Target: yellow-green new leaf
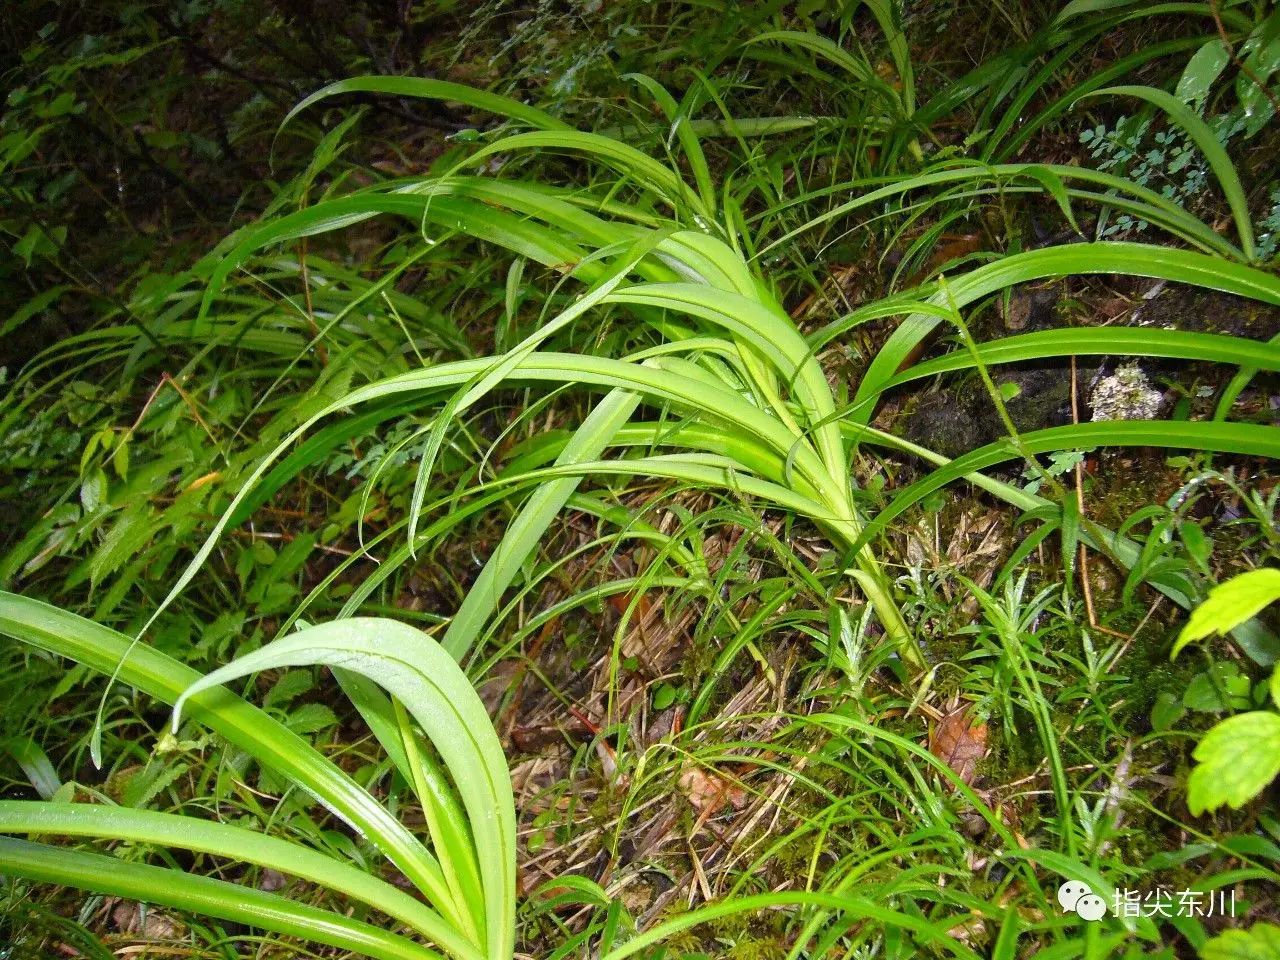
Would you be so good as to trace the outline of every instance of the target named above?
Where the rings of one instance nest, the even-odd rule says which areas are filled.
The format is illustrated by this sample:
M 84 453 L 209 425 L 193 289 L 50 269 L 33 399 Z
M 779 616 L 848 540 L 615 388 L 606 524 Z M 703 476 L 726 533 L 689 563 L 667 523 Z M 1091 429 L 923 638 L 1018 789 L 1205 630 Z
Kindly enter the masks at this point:
M 1188 781 L 1188 807 L 1195 816 L 1223 805 L 1239 808 L 1259 794 L 1280 771 L 1280 714 L 1269 711 L 1253 711 L 1232 717 L 1218 724 L 1207 733 L 1193 754 L 1198 763 Z
M 1247 621 L 1280 597 L 1280 569 L 1264 568 L 1239 575 L 1213 588 L 1204 602 L 1194 611 L 1175 642 L 1171 654 L 1171 660 L 1188 644 L 1214 634 L 1225 634 Z

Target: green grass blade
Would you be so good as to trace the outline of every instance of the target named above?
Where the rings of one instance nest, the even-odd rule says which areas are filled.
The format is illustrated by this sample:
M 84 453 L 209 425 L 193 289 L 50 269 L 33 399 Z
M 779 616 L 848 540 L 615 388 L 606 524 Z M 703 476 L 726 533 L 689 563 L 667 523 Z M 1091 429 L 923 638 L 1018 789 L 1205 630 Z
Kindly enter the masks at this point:
M 381 405 L 330 424 L 298 445 L 297 449 L 281 460 L 254 488 L 251 494 L 241 501 L 234 515 L 229 518 L 229 526 L 235 528 L 244 522 L 260 507 L 265 504 L 281 489 L 306 468 L 324 460 L 332 451 L 358 437 L 364 436 L 381 423 L 407 414 L 421 406 L 421 399 L 414 399 L 393 404 Z
M 1156 88 L 1137 85 L 1119 85 L 1098 90 L 1086 95 L 1090 97 L 1107 96 L 1133 96 L 1147 101 L 1167 113 L 1173 121 L 1187 133 L 1205 157 L 1216 177 L 1230 207 L 1246 260 L 1254 261 L 1256 252 L 1252 223 L 1244 190 L 1234 166 L 1222 145 L 1203 119 L 1172 94 Z
M 77 836 L 160 845 L 201 852 L 270 868 L 333 890 L 368 905 L 422 933 L 459 960 L 480 960 L 481 954 L 444 922 L 438 913 L 388 883 L 337 859 L 295 843 L 240 827 L 154 811 L 95 804 L 0 800 L 0 833 L 14 833 Z
M 474 840 L 466 815 L 445 772 L 429 751 L 420 750 L 419 736 L 402 704 L 392 701 L 410 774 L 409 782 L 419 798 L 432 843 L 454 898 L 478 924 L 482 924 L 486 906 Z M 473 934 L 478 940 L 480 936 L 478 929 Z
M 891 503 L 868 523 L 859 542 L 865 544 L 878 535 L 899 515 L 930 493 L 964 476 L 1023 456 L 1018 447 L 1032 454 L 1104 446 L 1124 446 L 1186 449 L 1280 458 L 1280 430 L 1264 426 L 1216 421 L 1198 422 L 1168 421 L 1108 421 L 1077 424 L 1034 431 L 1020 435 L 1018 443 L 1006 438 L 965 454 L 895 494 Z
M 230 680 L 268 669 L 319 664 L 338 666 L 376 681 L 402 703 L 440 754 L 446 769 L 453 779 L 471 824 L 485 897 L 485 916 L 473 918 L 485 932 L 486 954 L 492 960 L 510 959 L 514 941 L 515 881 L 515 811 L 506 759 L 485 709 L 470 682 L 455 661 L 435 640 L 418 630 L 396 621 L 371 618 L 357 618 L 311 627 L 279 639 L 197 680 L 175 701 L 175 726 L 188 699 Z
M 305 741 L 260 710 L 225 691 L 214 690 L 191 701 L 189 714 L 264 764 L 299 785 L 377 846 L 415 885 L 432 896 L 432 902 L 449 918 L 443 906 L 434 898 L 445 891 L 439 866 L 420 842 L 375 799 Z M 118 671 L 117 679 L 164 703 L 172 704 L 203 675 L 154 649 L 123 634 L 47 604 L 10 593 L 0 591 L 0 632 L 106 675 Z
M 826 908 L 840 915 L 860 918 L 913 934 L 921 940 L 964 960 L 978 960 L 979 955 L 949 933 L 963 918 L 959 915 L 932 922 L 917 916 L 892 909 L 859 896 L 806 891 L 785 891 L 732 898 L 684 913 L 655 926 L 602 955 L 601 960 L 621 960 L 651 948 L 665 940 L 692 927 L 728 916 L 773 908 L 806 906 Z
M 1280 306 L 1280 279 L 1259 270 L 1207 255 L 1151 245 L 1125 242 L 1098 242 L 1046 248 L 1013 255 L 948 280 L 948 289 L 932 296 L 931 303 L 961 309 L 990 294 L 1016 284 L 1049 277 L 1082 274 L 1123 274 L 1163 279 L 1222 291 Z M 862 424 L 869 422 L 882 390 L 930 333 L 943 321 L 937 313 L 916 313 L 907 317 L 885 343 L 870 365 L 855 396 L 853 419 Z
M 837 427 L 829 421 L 834 411 L 834 400 L 824 374 L 801 335 L 789 321 L 757 300 L 695 284 L 645 284 L 622 289 L 610 295 L 609 300 L 676 310 L 716 323 L 744 340 L 772 365 L 794 392 L 817 437 L 828 470 L 835 475 L 843 474 L 844 460 Z
M 777 42 L 801 48 L 827 60 L 876 93 L 901 117 L 904 112 L 902 100 L 897 91 L 881 79 L 870 64 L 852 55 L 831 40 L 816 33 L 787 30 L 764 32 L 749 39 L 746 44 Z
M 971 368 L 977 364 L 992 365 L 1075 355 L 1141 356 L 1215 362 L 1280 372 L 1280 344 L 1254 341 L 1234 336 L 1152 328 L 1093 327 L 1041 331 L 1004 338 L 976 345 L 977 359 L 969 350 L 957 350 L 940 357 L 914 365 L 893 377 L 885 384 L 885 390 L 929 376 Z
M 715 217 L 717 201 L 714 183 L 706 157 L 698 138 L 698 133 L 691 123 L 689 116 L 683 112 L 669 92 L 656 80 L 642 73 L 625 74 L 624 79 L 629 79 L 641 85 L 661 108 L 678 140 L 693 173 L 703 205 L 711 216 Z
M 440 955 L 410 940 L 334 912 L 322 910 L 250 887 L 170 869 L 128 862 L 113 857 L 67 849 L 0 836 L 0 874 L 93 891 L 220 918 L 265 930 L 303 938 L 379 960 L 440 960 Z
M 915 80 L 908 39 L 901 25 L 901 12 L 897 0 L 861 0 L 872 12 L 886 37 L 890 53 L 902 86 L 902 100 L 905 114 L 909 116 L 915 112 Z
M 281 129 L 303 111 L 322 100 L 345 94 L 365 93 L 456 102 L 502 116 L 540 129 L 553 130 L 570 130 L 569 125 L 542 111 L 507 97 L 453 82 L 424 78 L 368 75 L 336 81 L 311 94 L 298 103 L 286 116 L 281 125 Z
M 1221 393 L 1214 414 L 1215 419 L 1224 421 L 1240 395 L 1258 372 L 1256 368 L 1244 366 L 1236 373 Z M 1280 350 L 1280 333 L 1266 341 L 1273 350 Z

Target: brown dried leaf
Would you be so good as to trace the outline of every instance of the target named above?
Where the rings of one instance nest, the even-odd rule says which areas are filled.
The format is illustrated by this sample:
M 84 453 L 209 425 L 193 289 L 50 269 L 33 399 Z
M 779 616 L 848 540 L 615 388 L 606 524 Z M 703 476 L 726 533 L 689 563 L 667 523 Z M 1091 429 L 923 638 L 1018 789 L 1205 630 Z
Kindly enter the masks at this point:
M 679 787 L 695 808 L 706 817 L 711 816 L 727 802 L 735 809 L 741 809 L 746 801 L 746 792 L 742 787 L 720 776 L 695 766 L 686 766 L 679 779 Z
M 977 762 L 986 756 L 987 728 L 985 723 L 970 722 L 971 704 L 965 704 L 947 713 L 932 731 L 929 743 L 930 752 L 947 764 L 965 784 L 972 784 L 976 774 Z
M 111 909 L 111 920 L 118 930 L 122 933 L 159 941 L 172 940 L 182 935 L 183 929 L 178 922 L 153 908 L 134 901 L 118 900 Z
M 523 677 L 523 669 L 516 660 L 506 660 L 500 662 L 493 667 L 478 687 L 478 692 L 487 712 L 492 716 L 496 716 L 499 709 L 503 704 L 516 680 Z
M 275 892 L 284 888 L 287 884 L 287 879 L 283 874 L 276 870 L 270 868 L 266 868 L 261 872 L 258 885 L 259 889 L 269 892 Z

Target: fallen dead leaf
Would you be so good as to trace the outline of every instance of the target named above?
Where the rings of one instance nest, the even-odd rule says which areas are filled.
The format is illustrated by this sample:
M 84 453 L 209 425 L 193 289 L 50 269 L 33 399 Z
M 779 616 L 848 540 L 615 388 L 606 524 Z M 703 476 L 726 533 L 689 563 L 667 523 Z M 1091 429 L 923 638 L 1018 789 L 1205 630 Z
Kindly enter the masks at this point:
M 746 801 L 746 793 L 743 788 L 720 776 L 695 766 L 686 766 L 681 775 L 679 781 L 679 789 L 706 820 L 727 803 L 735 809 L 741 809 Z
M 986 723 L 970 722 L 972 704 L 965 704 L 948 712 L 933 729 L 929 742 L 929 750 L 951 768 L 966 785 L 971 785 L 976 775 L 977 762 L 986 756 L 987 728 Z
M 258 885 L 259 889 L 269 892 L 274 892 L 283 889 L 287 884 L 287 878 L 280 872 L 270 868 L 266 868 L 261 872 Z
M 986 925 L 980 916 L 974 915 L 958 923 L 948 930 L 948 936 L 971 947 L 976 941 L 986 940 Z
M 512 659 L 500 662 L 492 668 L 478 687 L 480 698 L 490 716 L 495 716 L 502 705 L 517 678 L 524 674 L 520 664 Z
M 151 907 L 145 907 L 136 901 L 118 900 L 111 909 L 111 918 L 114 924 L 121 933 L 140 936 L 155 940 L 171 940 L 181 935 L 182 927 L 173 919 Z

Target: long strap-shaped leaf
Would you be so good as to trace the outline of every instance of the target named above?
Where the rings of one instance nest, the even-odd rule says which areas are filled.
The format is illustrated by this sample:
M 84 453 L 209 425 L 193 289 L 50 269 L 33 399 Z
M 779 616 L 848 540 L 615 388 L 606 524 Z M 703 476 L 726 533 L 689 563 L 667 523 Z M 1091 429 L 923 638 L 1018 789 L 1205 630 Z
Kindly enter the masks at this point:
M 536 548 L 547 528 L 573 494 L 580 481 L 580 477 L 562 477 L 538 486 L 509 525 L 501 541 L 452 619 L 443 641 L 444 648 L 459 660 L 469 651 L 528 556 Z M 639 402 L 639 395 L 616 389 L 600 401 L 575 432 L 555 462 L 562 467 L 598 458 L 619 428 L 629 421 Z
M 207 271 L 209 278 L 196 320 L 204 319 L 229 276 L 254 252 L 268 245 L 345 228 L 384 213 L 418 221 L 425 217 L 447 229 L 465 229 L 471 235 L 490 240 L 543 263 L 573 265 L 585 255 L 580 246 L 535 224 L 525 223 L 503 210 L 490 208 L 467 197 L 449 194 L 433 195 L 403 192 L 390 193 L 367 191 L 356 195 L 330 200 L 251 228 L 235 236 L 235 245 L 198 265 L 193 272 L 198 275 Z
M 253 888 L 177 870 L 123 861 L 115 857 L 67 849 L 8 837 L 0 837 L 0 874 L 83 889 L 171 907 L 318 942 L 379 960 L 442 960 L 438 953 L 374 926 Z
M 1280 343 L 1261 342 L 1235 336 L 1141 327 L 1087 327 L 1034 332 L 977 344 L 974 352 L 962 349 L 910 367 L 884 383 L 887 389 L 915 380 L 947 372 L 972 368 L 979 363 L 990 365 L 1076 355 L 1143 356 L 1216 362 L 1271 371 L 1280 371 Z
M 642 364 L 597 356 L 546 352 L 531 354 L 512 371 L 512 379 L 578 384 L 626 390 L 651 399 L 668 402 L 731 427 L 753 433 L 783 456 L 793 455 L 796 470 L 818 483 L 827 475 L 815 452 L 775 419 L 732 392 L 677 372 L 674 358 L 669 358 L 661 371 Z M 231 518 L 237 514 L 240 504 L 279 456 L 317 422 L 330 415 L 364 403 L 406 394 L 422 393 L 466 382 L 489 367 L 489 359 L 458 361 L 400 375 L 355 390 L 312 416 L 288 436 L 256 467 L 152 617 L 152 621 L 182 591 L 211 552 Z
M 28 734 L 20 734 L 0 743 L 0 749 L 9 754 L 22 770 L 31 785 L 43 799 L 48 800 L 52 798 L 62 785 L 56 770 L 41 746 Z
M 542 111 L 507 97 L 453 82 L 424 78 L 368 75 L 340 80 L 326 86 L 305 98 L 294 107 L 281 123 L 281 129 L 300 113 L 320 101 L 338 95 L 358 93 L 369 93 L 457 102 L 516 120 L 543 130 L 570 130 L 569 125 Z
M 634 223 L 603 218 L 583 208 L 584 204 L 628 221 L 644 222 L 648 219 L 657 219 L 646 211 L 615 206 L 616 202 L 568 193 L 533 183 L 474 176 L 455 175 L 450 178 L 415 182 L 400 192 L 427 197 L 455 194 L 480 200 L 484 203 L 519 211 L 567 233 L 579 240 L 603 247 L 633 238 L 640 228 Z
M 613 168 L 626 176 L 634 178 L 665 199 L 672 208 L 679 212 L 687 212 L 702 221 L 700 225 L 707 229 L 712 229 L 712 213 L 706 208 L 698 194 L 671 168 L 628 144 L 600 134 L 574 131 L 540 131 L 511 135 L 486 146 L 459 163 L 459 169 L 475 165 L 490 156 L 524 149 L 531 150 L 582 153 Z
M 1055 182 L 1092 184 L 1107 190 L 1106 203 L 1117 203 L 1120 196 L 1126 196 L 1162 213 L 1165 225 L 1229 258 L 1240 259 L 1244 253 L 1202 222 L 1162 195 L 1124 178 L 1101 171 L 1063 165 L 1031 164 L 989 164 L 973 161 L 948 161 L 910 178 L 893 178 L 886 184 L 883 178 L 864 179 L 826 187 L 789 199 L 767 211 L 766 216 L 775 215 L 783 209 L 811 203 L 826 196 L 839 196 L 855 193 L 854 197 L 827 210 L 771 241 L 757 253 L 757 258 L 765 257 L 775 248 L 785 246 L 801 234 L 860 210 L 876 209 L 885 201 L 914 191 L 948 186 L 988 182 L 1008 189 L 1019 181 L 1035 184 L 1040 189 L 1049 189 Z
M 1098 90 L 1087 95 L 1091 97 L 1112 96 L 1134 96 L 1148 101 L 1166 112 L 1174 122 L 1188 134 L 1205 157 L 1228 202 L 1246 259 L 1254 261 L 1256 250 L 1250 212 L 1243 187 L 1225 149 L 1207 123 L 1181 100 L 1164 90 L 1140 85 L 1121 85 Z
M 207 853 L 280 871 L 338 892 L 370 906 L 422 933 L 459 960 L 482 960 L 482 954 L 450 928 L 435 911 L 386 882 L 335 858 L 292 842 L 236 826 L 154 811 L 94 804 L 35 801 L 0 801 L 0 833 L 46 834 L 60 836 L 86 836 L 115 841 L 147 843 Z M 152 901 L 164 902 L 161 896 Z
M 844 455 L 837 426 L 834 422 L 834 399 L 824 374 L 805 341 L 790 321 L 757 299 L 696 284 L 655 284 L 633 285 L 610 294 L 608 300 L 676 309 L 724 327 L 746 340 L 772 363 L 810 418 L 824 462 L 831 475 L 843 478 L 846 472 Z
M 478 491 L 506 485 L 523 485 L 533 479 L 604 475 L 660 477 L 744 494 L 781 508 L 799 513 L 829 527 L 847 522 L 849 518 L 822 501 L 805 496 L 792 487 L 759 479 L 744 471 L 741 464 L 729 458 L 703 453 L 683 453 L 619 460 L 579 461 L 568 465 L 547 467 L 519 475 L 504 475 L 501 479 L 480 485 Z M 853 541 L 845 535 L 847 530 L 841 528 L 842 539 Z
M 476 164 L 491 154 L 523 148 L 584 152 L 630 175 L 634 175 L 663 191 L 671 200 L 688 204 L 703 217 L 711 218 L 714 214 L 675 172 L 642 152 L 618 140 L 597 134 L 575 131 L 567 124 L 542 111 L 506 97 L 451 82 L 419 78 L 363 76 L 333 83 L 301 101 L 284 119 L 286 124 L 301 111 L 325 98 L 346 93 L 373 93 L 456 101 L 540 128 L 536 133 L 514 135 L 482 148 L 459 166 Z
M 931 297 L 931 302 L 960 309 L 992 293 L 1015 284 L 1056 276 L 1115 273 L 1181 282 L 1243 296 L 1280 307 L 1280 279 L 1256 269 L 1202 254 L 1145 244 L 1122 242 L 1099 242 L 1046 248 L 1011 256 L 948 280 L 947 288 Z M 855 396 L 853 419 L 862 424 L 870 423 L 878 397 L 918 346 L 942 322 L 938 315 L 913 313 L 904 320 L 874 358 Z
M 460 414 L 505 380 L 521 361 L 531 355 L 550 337 L 605 300 L 650 253 L 664 236 L 662 231 L 648 231 L 621 251 L 616 263 L 610 265 L 605 276 L 551 320 L 542 324 L 504 355 L 492 358 L 490 367 L 459 388 L 448 401 L 429 429 L 410 503 L 408 536 L 413 546 L 429 477 L 448 430 L 456 421 Z
M 212 690 L 192 700 L 188 709 L 191 715 L 258 760 L 303 788 L 374 844 L 458 927 L 457 919 L 450 910 L 447 889 L 438 864 L 422 844 L 373 797 L 306 742 L 264 712 L 223 690 Z M 143 643 L 79 616 L 38 601 L 0 590 L 0 632 L 54 654 L 69 658 L 105 675 L 118 670 L 118 679 L 165 703 L 172 704 L 203 675 Z
M 748 39 L 748 44 L 778 41 L 804 48 L 826 59 L 851 75 L 863 86 L 875 92 L 899 115 L 910 112 L 897 90 L 884 81 L 866 60 L 857 58 L 831 40 L 811 32 L 780 30 L 760 34 Z
M 360 674 L 378 683 L 404 705 L 439 753 L 456 786 L 471 825 L 484 890 L 485 906 L 486 955 L 493 960 L 509 959 L 514 945 L 515 878 L 515 811 L 506 759 L 485 708 L 464 672 L 435 640 L 414 628 L 390 619 L 354 618 L 311 627 L 275 641 L 197 680 L 175 702 L 175 725 L 188 699 L 223 683 L 257 672 L 288 666 L 323 664 Z
M 947 484 L 968 474 L 1021 457 L 1024 452 L 1034 454 L 1053 451 L 1104 446 L 1123 446 L 1177 448 L 1280 458 L 1280 431 L 1273 427 L 1216 421 L 1198 422 L 1166 421 L 1109 421 L 1077 424 L 1034 431 L 1020 435 L 1017 444 L 1009 437 L 967 453 L 898 492 L 891 503 L 866 525 L 859 541 L 868 543 L 911 505 Z

